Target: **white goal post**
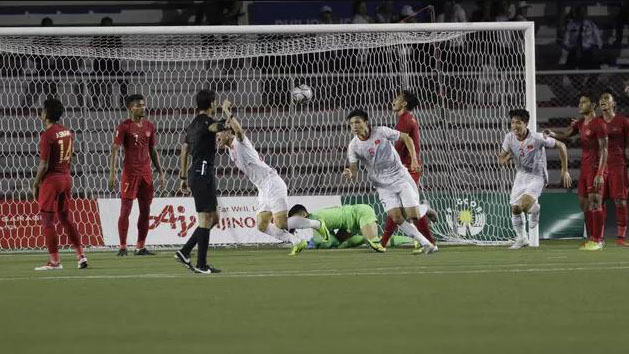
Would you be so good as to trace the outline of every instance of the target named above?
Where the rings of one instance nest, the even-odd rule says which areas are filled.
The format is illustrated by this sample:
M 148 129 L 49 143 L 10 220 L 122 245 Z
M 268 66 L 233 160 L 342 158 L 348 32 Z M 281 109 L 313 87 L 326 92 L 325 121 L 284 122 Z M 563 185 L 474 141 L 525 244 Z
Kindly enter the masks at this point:
M 290 196 L 339 196 L 342 203 L 368 203 L 374 206 L 382 223 L 385 214 L 363 172 L 356 183 L 346 183 L 340 177 L 351 135 L 346 120 L 347 112 L 358 107 L 369 112 L 371 124 L 393 127 L 397 122 L 390 103 L 402 88 L 415 92 L 421 103 L 414 113 L 419 122 L 424 166 L 422 199 L 437 211 L 439 219 L 431 228 L 441 241 L 488 245 L 510 243 L 515 237 L 510 225 L 509 195 L 514 169 L 499 167 L 496 160 L 502 138 L 509 128 L 508 110 L 525 107 L 531 114 L 529 129 L 536 131 L 534 23 L 530 22 L 450 23 L 428 24 L 231 26 L 0 28 L 0 78 L 0 108 L 5 116 L 0 122 L 0 192 L 0 250 L 42 248 L 36 204 L 28 200 L 37 162 L 37 144 L 42 127 L 37 114 L 45 97 L 58 97 L 67 108 L 61 122 L 76 132 L 76 148 L 73 166 L 75 205 L 73 215 L 87 245 L 100 246 L 107 243 L 103 223 L 110 224 L 117 220 L 103 220 L 98 201 L 119 197 L 119 192 L 107 189 L 108 156 L 115 126 L 127 115 L 122 100 L 127 94 L 140 93 L 146 97 L 149 118 L 158 128 L 158 147 L 167 176 L 166 188 L 155 195 L 166 200 L 178 198 L 178 153 L 184 130 L 194 114 L 194 94 L 205 87 L 216 91 L 219 99 L 228 98 L 234 102 L 247 133 L 267 163 L 278 170 L 288 185 Z M 256 196 L 255 187 L 238 173 L 225 154 L 218 154 L 217 163 L 219 193 L 223 197 Z M 301 105 L 290 101 L 290 89 L 301 84 L 310 85 L 315 97 Z M 151 212 L 154 227 L 159 229 L 160 209 Z M 531 230 L 531 246 L 538 246 L 538 231 Z M 150 229 L 148 243 L 156 229 Z

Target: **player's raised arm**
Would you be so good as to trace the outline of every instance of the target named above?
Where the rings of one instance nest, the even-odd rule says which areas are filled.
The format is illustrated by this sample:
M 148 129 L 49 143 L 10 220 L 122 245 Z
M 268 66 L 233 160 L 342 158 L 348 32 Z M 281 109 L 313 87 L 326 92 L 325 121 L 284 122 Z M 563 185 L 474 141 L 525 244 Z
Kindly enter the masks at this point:
M 572 136 L 576 134 L 576 132 L 574 126 L 574 121 L 568 128 L 560 132 L 549 130 L 551 129 L 546 129 L 542 132 L 546 135 L 554 138 L 560 140 L 565 140 Z
M 231 129 L 234 133 L 238 141 L 243 141 L 244 137 L 244 132 L 242 127 L 238 120 L 235 117 L 232 112 L 232 104 L 229 100 L 224 100 L 222 106 L 223 113 L 227 119 L 226 123 Z

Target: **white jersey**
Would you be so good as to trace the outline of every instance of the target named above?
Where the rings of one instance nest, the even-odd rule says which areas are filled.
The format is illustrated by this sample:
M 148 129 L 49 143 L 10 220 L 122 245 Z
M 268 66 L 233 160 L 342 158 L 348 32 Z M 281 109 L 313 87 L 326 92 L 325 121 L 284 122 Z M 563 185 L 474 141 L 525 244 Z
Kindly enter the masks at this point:
M 406 181 L 411 178 L 407 168 L 403 165 L 397 152 L 394 147 L 394 142 L 400 138 L 400 132 L 384 126 L 371 127 L 370 137 L 365 140 L 361 140 L 357 135 L 353 138 L 348 147 L 348 159 L 350 164 L 360 162 L 367 168 L 369 178 L 374 184 L 375 188 L 385 188 L 394 185 L 399 181 L 403 179 Z
M 548 177 L 545 148 L 554 148 L 557 142 L 554 138 L 546 136 L 541 133 L 533 132 L 529 131 L 528 135 L 523 141 L 519 141 L 513 132 L 507 133 L 502 144 L 502 150 L 511 153 L 517 172 L 530 174 L 544 178 L 545 183 L 548 181 Z
M 250 141 L 245 135 L 242 142 L 235 138 L 233 139 L 229 153 L 231 159 L 236 165 L 250 180 L 253 183 L 260 189 L 271 176 L 277 175 L 277 171 L 269 166 L 262 160 Z

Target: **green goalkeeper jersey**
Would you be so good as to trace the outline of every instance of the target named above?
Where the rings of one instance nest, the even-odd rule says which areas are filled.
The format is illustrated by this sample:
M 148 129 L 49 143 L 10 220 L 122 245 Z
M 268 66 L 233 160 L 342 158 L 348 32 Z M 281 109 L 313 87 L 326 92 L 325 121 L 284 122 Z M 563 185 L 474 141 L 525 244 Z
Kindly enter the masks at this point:
M 323 220 L 329 230 L 343 230 L 352 235 L 356 235 L 360 233 L 361 228 L 369 224 L 376 222 L 376 216 L 372 207 L 364 204 L 358 204 L 354 205 L 347 205 L 322 209 L 310 213 L 309 218 L 319 220 Z

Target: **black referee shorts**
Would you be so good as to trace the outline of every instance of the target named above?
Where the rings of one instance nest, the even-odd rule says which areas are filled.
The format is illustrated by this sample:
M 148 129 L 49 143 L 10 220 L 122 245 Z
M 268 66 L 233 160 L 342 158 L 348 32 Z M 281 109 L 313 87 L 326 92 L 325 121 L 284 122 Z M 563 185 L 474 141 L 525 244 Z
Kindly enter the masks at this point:
M 189 174 L 189 185 L 195 202 L 196 212 L 216 212 L 217 208 L 217 198 L 215 177 L 212 168 L 203 175 L 199 174 L 201 173 L 191 171 Z

